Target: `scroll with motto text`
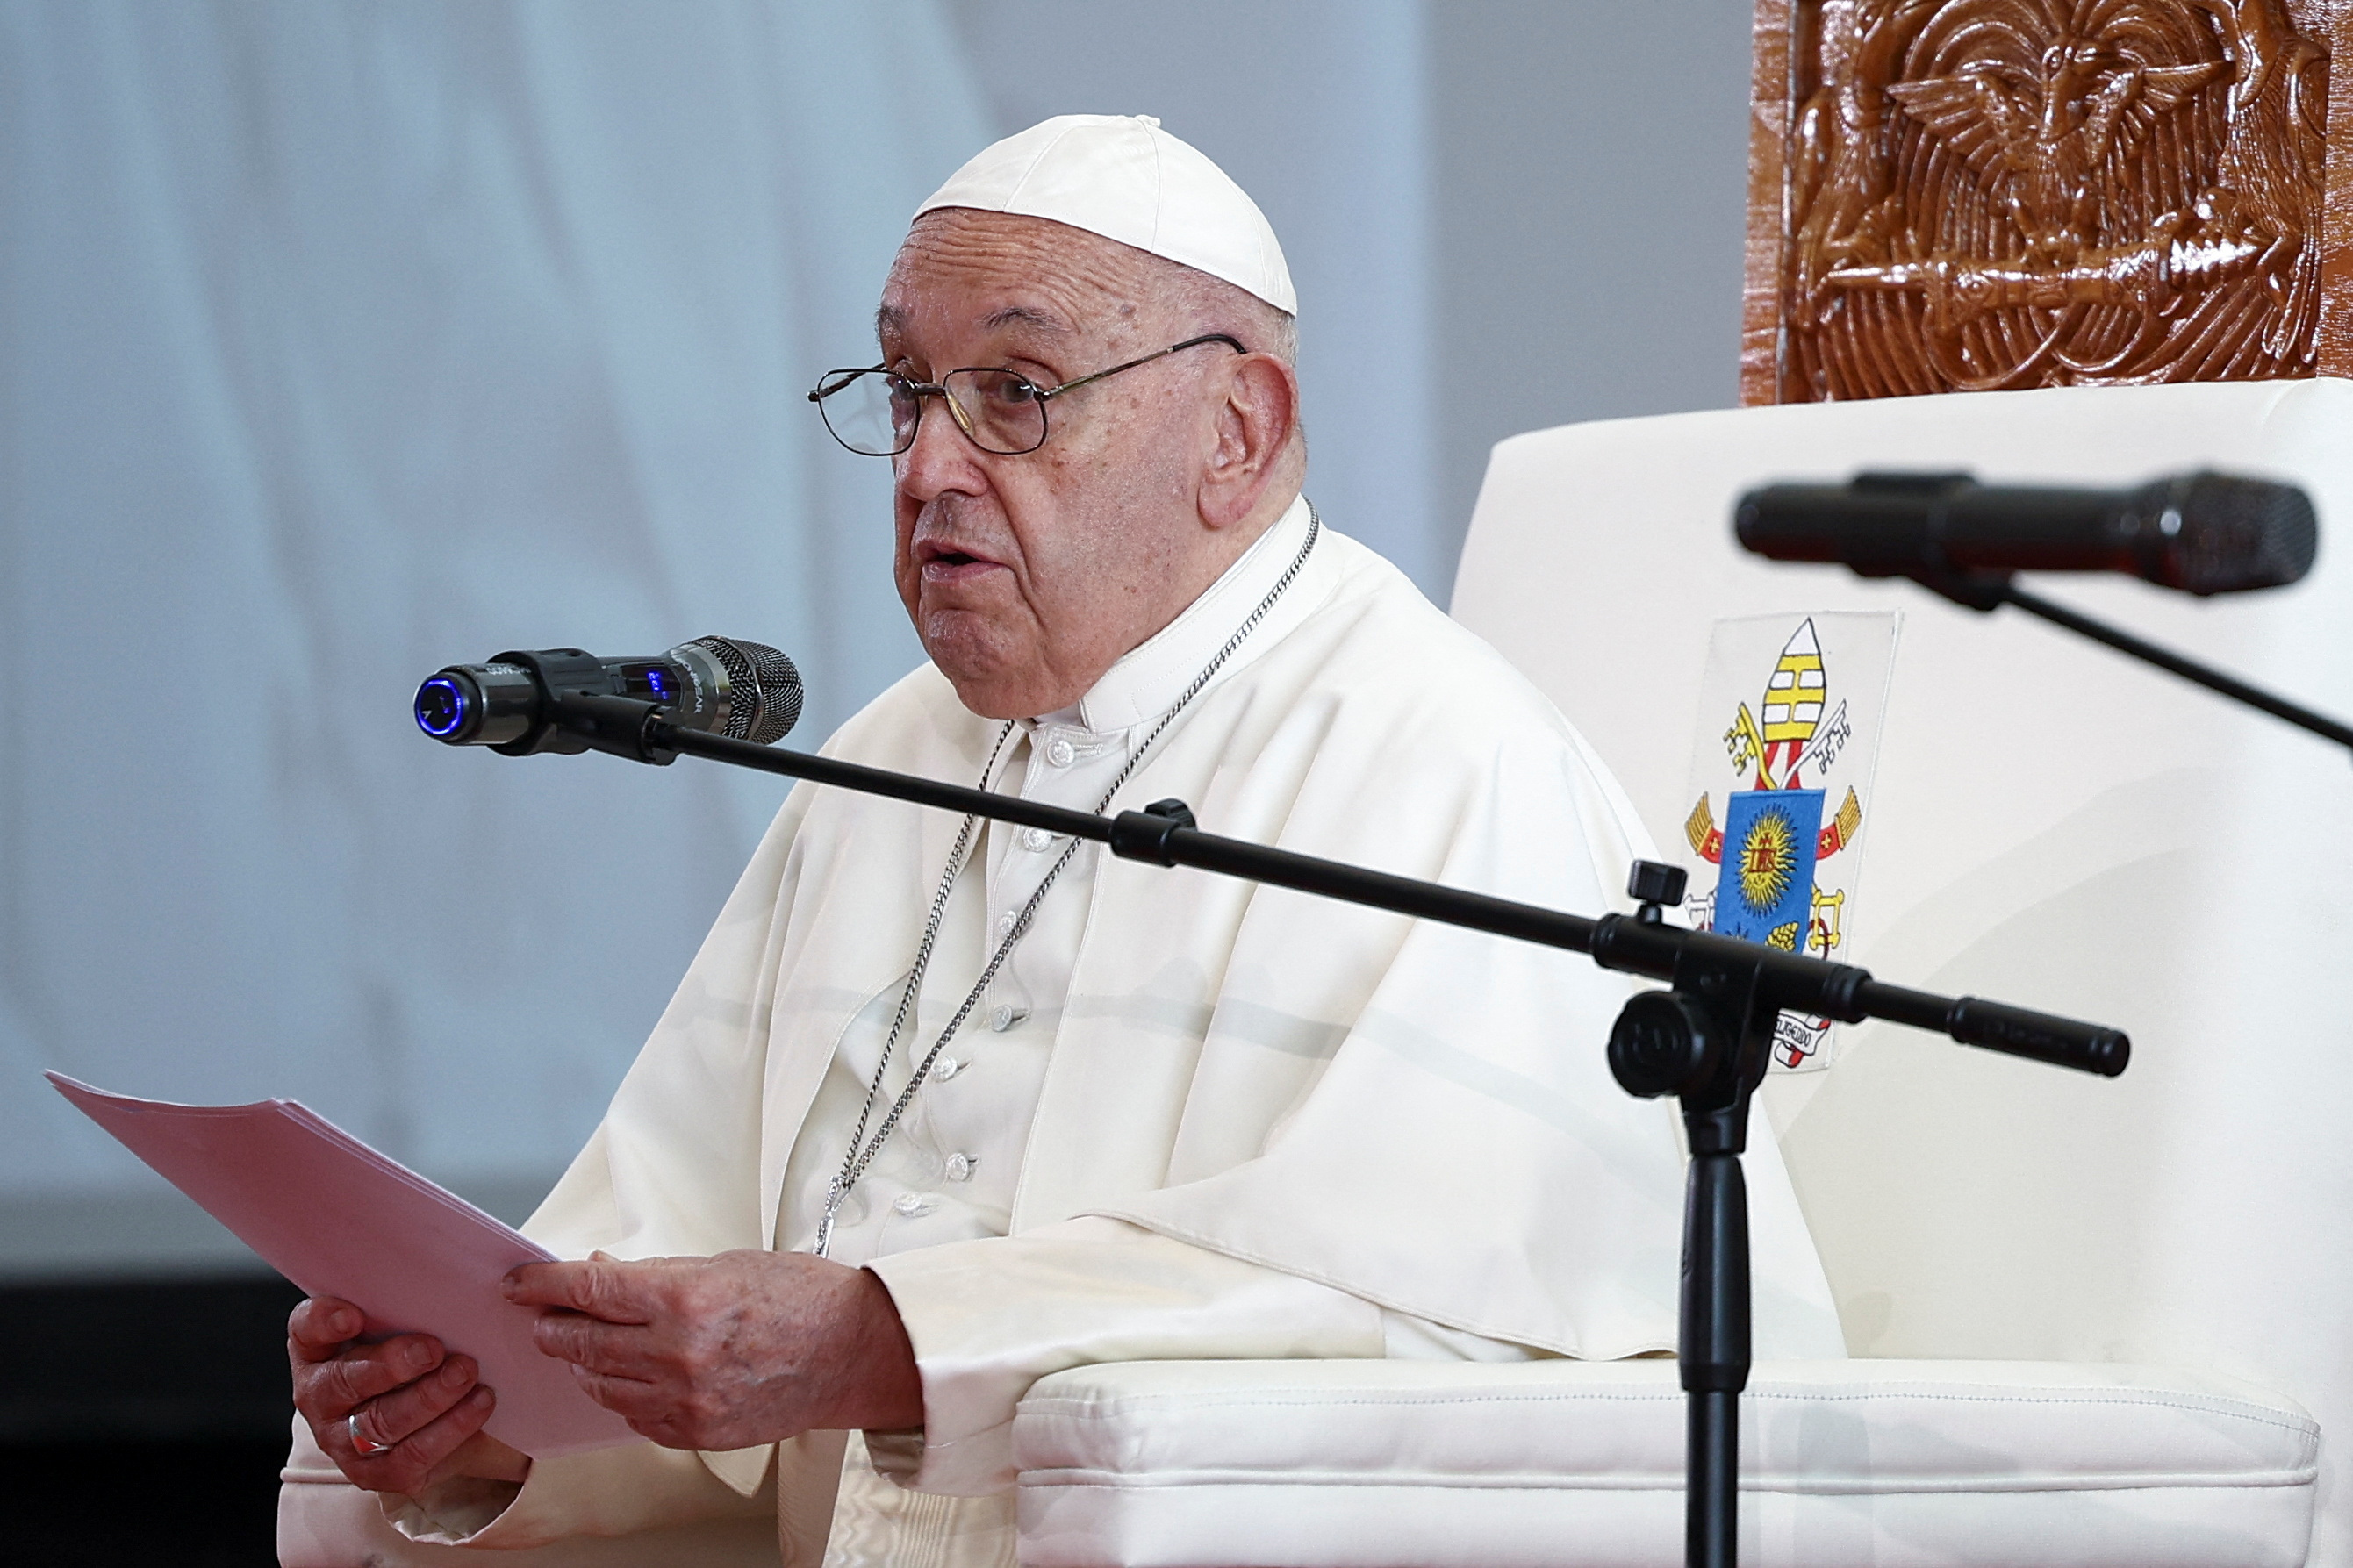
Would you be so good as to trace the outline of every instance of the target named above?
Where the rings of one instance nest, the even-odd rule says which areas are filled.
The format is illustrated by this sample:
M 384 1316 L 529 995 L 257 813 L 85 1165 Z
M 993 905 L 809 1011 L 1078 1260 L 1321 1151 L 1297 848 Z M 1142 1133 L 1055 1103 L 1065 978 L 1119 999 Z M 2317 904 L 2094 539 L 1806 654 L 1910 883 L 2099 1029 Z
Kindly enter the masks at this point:
M 1741 395 L 1749 405 L 2029 387 L 2353 374 L 2353 0 L 1757 0 Z

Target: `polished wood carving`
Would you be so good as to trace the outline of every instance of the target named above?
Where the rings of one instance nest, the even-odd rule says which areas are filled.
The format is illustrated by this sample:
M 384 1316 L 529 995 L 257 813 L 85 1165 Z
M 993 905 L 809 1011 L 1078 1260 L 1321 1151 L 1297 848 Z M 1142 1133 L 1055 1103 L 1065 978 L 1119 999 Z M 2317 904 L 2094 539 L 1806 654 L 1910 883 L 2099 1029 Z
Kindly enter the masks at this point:
M 1758 0 L 1744 402 L 1794 402 L 1954 391 L 2353 374 L 2353 0 Z

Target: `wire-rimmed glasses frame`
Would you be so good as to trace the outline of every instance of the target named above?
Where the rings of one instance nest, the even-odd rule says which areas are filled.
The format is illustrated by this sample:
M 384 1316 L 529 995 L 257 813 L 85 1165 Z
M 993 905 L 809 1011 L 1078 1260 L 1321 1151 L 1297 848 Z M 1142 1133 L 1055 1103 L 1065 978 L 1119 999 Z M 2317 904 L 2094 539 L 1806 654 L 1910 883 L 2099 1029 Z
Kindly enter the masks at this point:
M 1042 447 L 1050 428 L 1045 405 L 1060 395 L 1195 347 L 1220 342 L 1245 355 L 1250 352 L 1238 338 L 1221 332 L 1200 335 L 1113 366 L 1045 387 L 1007 367 L 966 367 L 946 373 L 935 383 L 919 383 L 881 365 L 829 370 L 808 395 L 837 443 L 859 456 L 896 457 L 913 447 L 926 399 L 940 398 L 964 436 L 983 451 L 1000 456 L 1021 456 Z

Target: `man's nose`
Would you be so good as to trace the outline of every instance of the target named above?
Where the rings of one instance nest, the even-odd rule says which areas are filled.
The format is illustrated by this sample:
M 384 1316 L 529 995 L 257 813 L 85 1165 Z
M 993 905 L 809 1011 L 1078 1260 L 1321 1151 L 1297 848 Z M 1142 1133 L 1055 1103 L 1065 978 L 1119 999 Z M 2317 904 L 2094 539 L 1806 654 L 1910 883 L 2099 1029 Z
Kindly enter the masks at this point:
M 922 504 L 950 491 L 977 495 L 987 487 L 976 450 L 955 422 L 954 412 L 938 396 L 923 398 L 913 443 L 897 459 L 896 485 L 900 491 Z

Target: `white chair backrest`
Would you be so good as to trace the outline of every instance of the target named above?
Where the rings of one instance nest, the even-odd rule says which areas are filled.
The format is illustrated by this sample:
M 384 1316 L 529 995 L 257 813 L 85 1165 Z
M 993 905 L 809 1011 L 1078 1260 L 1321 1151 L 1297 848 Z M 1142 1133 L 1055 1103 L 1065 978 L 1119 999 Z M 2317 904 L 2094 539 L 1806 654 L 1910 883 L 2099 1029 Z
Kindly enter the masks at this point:
M 1867 584 L 1837 568 L 1775 565 L 1741 553 L 1730 535 L 1733 499 L 1753 484 L 1875 469 L 1971 470 L 1986 480 L 2121 485 L 2202 465 L 2303 483 L 2321 510 L 2321 563 L 2299 586 L 2204 602 L 2123 578 L 2041 578 L 2036 588 L 2346 720 L 2353 705 L 2353 382 L 2302 382 L 1971 395 L 1730 411 L 1561 427 L 1496 447 L 1465 549 L 1452 609 L 1548 691 L 1618 772 L 1663 850 L 1683 862 L 1684 782 L 1710 627 L 1717 617 L 1769 612 L 1900 608 L 1904 613 L 1851 958 L 1899 984 L 1984 996 L 2125 1026 L 2135 1041 L 2130 1071 L 2104 1081 L 1874 1024 L 1851 1031 L 1828 1071 L 1776 1079 L 1767 1099 L 1858 1355 L 2146 1362 L 2209 1368 L 2272 1385 L 2312 1408 L 2342 1456 L 2353 1429 L 2353 764 L 2346 751 L 2025 616 L 1965 612 L 1907 583 Z M 2353 1468 L 2325 1457 L 2314 1563 L 2353 1563 Z

